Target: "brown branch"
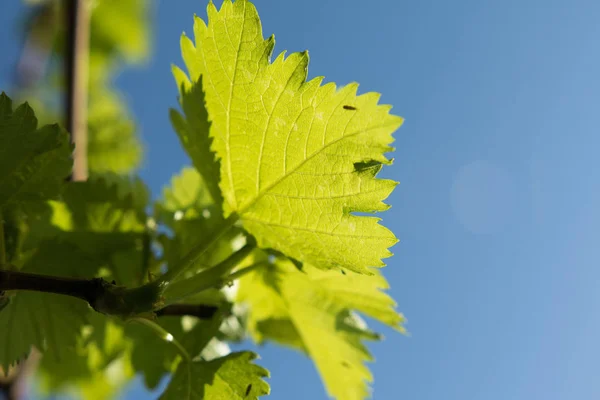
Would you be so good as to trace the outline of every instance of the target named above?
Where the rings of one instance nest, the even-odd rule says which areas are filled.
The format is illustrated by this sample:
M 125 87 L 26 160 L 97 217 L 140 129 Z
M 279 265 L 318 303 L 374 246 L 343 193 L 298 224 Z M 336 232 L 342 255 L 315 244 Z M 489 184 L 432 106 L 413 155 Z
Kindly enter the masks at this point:
M 75 144 L 72 180 L 77 181 L 83 181 L 87 179 L 88 175 L 87 150 L 87 126 L 89 59 L 90 22 L 90 0 L 65 0 L 65 7 L 67 31 L 65 59 L 66 103 L 65 111 L 68 130 L 71 134 L 71 141 Z

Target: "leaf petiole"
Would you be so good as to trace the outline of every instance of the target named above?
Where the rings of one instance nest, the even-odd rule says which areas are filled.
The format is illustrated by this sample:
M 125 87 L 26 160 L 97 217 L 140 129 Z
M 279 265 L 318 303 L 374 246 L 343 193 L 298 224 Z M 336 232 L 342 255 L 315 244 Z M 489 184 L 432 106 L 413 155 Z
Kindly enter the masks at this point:
M 239 219 L 239 217 L 236 213 L 230 215 L 216 231 L 211 235 L 208 241 L 200 243 L 191 249 L 184 257 L 180 259 L 178 263 L 168 270 L 167 273 L 160 278 L 161 282 L 167 283 L 174 280 L 182 273 L 188 270 L 193 265 L 196 260 L 200 257 L 221 239 L 221 237 L 231 229 Z
M 236 271 L 222 280 L 225 285 L 228 282 L 232 282 L 240 278 L 248 273 L 266 265 L 266 262 L 261 261 L 253 264 L 249 266 Z
M 166 285 L 163 294 L 165 305 L 172 304 L 188 296 L 211 288 L 218 287 L 231 280 L 227 275 L 248 256 L 255 248 L 255 244 L 253 240 L 215 266 L 197 273 L 189 278 Z
M 131 321 L 137 322 L 148 327 L 159 337 L 163 340 L 167 342 L 171 343 L 176 347 L 183 358 L 187 363 L 191 362 L 191 358 L 189 354 L 183 346 L 176 340 L 172 334 L 167 331 L 155 322 L 147 319 L 138 317 L 133 317 L 135 318 L 131 318 Z

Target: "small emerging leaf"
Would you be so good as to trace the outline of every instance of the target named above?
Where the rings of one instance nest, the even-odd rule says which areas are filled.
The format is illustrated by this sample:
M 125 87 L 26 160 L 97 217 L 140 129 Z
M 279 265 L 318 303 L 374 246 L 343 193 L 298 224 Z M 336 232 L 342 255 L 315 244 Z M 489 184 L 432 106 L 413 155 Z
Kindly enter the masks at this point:
M 156 216 L 158 221 L 170 227 L 174 234 L 173 238 L 164 238 L 165 256 L 170 265 L 175 263 L 192 248 L 212 239 L 212 233 L 224 222 L 220 208 L 214 202 L 208 190 L 207 185 L 197 170 L 193 168 L 187 167 L 182 169 L 181 173 L 172 178 L 171 185 L 163 189 L 163 198 L 156 205 Z M 196 260 L 195 265 L 200 269 L 217 264 L 231 254 L 232 250 L 231 240 L 240 233 L 240 228 L 233 228 L 208 252 Z

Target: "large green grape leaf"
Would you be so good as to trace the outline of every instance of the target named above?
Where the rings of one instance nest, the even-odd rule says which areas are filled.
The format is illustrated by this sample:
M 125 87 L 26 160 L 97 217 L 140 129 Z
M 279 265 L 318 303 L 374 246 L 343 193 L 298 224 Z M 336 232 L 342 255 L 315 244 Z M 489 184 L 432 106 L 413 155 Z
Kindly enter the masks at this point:
M 209 361 L 197 361 L 190 363 L 181 362 L 165 392 L 161 397 L 162 400 L 177 399 L 175 400 L 210 399 L 245 400 L 256 399 L 260 396 L 269 394 L 269 385 L 262 379 L 269 376 L 268 371 L 252 362 L 256 357 L 255 353 L 247 352 L 237 352 Z
M 383 154 L 392 150 L 392 134 L 402 123 L 402 118 L 389 114 L 390 106 L 378 105 L 379 93 L 368 93 L 357 96 L 357 83 L 338 88 L 332 83 L 321 86 L 322 76 L 307 82 L 308 52 L 280 55 L 271 64 L 270 60 L 275 38 L 263 39 L 260 21 L 254 5 L 245 0 L 225 1 L 219 11 L 211 2 L 208 7 L 208 25 L 196 17 L 194 28 L 195 46 L 186 36 L 182 37 L 182 54 L 192 82 L 202 79 L 211 124 L 210 135 L 214 139 L 212 147 L 221 163 L 220 185 L 224 199 L 225 215 L 237 213 L 248 231 L 256 237 L 260 246 L 274 248 L 295 259 L 325 268 L 341 267 L 367 274 L 369 267 L 385 265 L 380 260 L 391 255 L 388 248 L 397 242 L 395 236 L 378 222 L 378 218 L 352 215 L 356 212 L 377 212 L 389 208 L 383 201 L 394 189 L 396 182 L 374 178 L 382 165 L 391 163 Z
M 361 275 L 349 271 L 344 274 L 334 270 L 324 271 L 305 264 L 301 273 L 290 261 L 278 259 L 274 265 L 256 270 L 241 279 L 238 301 L 250 304 L 248 328 L 256 341 L 272 340 L 305 352 L 313 359 L 329 394 L 335 398 L 347 400 L 362 399 L 368 396 L 368 382 L 372 382 L 372 375 L 364 363 L 373 360 L 361 339 L 377 340 L 380 336 L 370 331 L 354 311 L 362 313 L 403 332 L 403 316 L 396 312 L 394 301 L 380 289 L 388 289 L 387 281 L 379 274 Z
M 13 111 L 11 99 L 3 92 L 0 96 L 0 208 L 10 203 L 37 201 L 55 198 L 59 195 L 65 180 L 70 174 L 72 163 L 71 156 L 72 150 L 67 133 L 57 125 L 48 125 L 37 129 L 37 120 L 33 111 L 26 102 Z

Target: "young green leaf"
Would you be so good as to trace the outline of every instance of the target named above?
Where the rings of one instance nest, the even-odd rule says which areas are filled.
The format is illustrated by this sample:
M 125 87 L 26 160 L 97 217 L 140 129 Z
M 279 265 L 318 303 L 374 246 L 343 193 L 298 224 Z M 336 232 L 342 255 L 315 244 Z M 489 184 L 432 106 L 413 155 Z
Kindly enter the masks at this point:
M 363 362 L 373 360 L 361 339 L 377 340 L 380 336 L 370 331 L 353 311 L 358 311 L 403 332 L 403 317 L 394 310 L 395 302 L 380 289 L 388 289 L 387 281 L 379 274 L 369 276 L 348 272 L 344 275 L 338 271 L 324 271 L 305 264 L 301 273 L 290 261 L 279 259 L 269 268 L 259 269 L 241 279 L 238 300 L 250 304 L 248 327 L 256 341 L 272 340 L 303 351 L 313 359 L 330 395 L 338 399 L 357 400 L 366 398 L 369 392 L 367 382 L 372 381 L 372 375 Z
M 0 208 L 12 203 L 39 201 L 55 198 L 59 195 L 66 178 L 69 176 L 72 166 L 71 154 L 72 150 L 67 133 L 57 125 L 47 125 L 38 129 L 37 120 L 32 110 L 26 102 L 13 111 L 12 102 L 5 93 L 0 93 Z
M 172 178 L 170 186 L 163 189 L 163 198 L 155 205 L 157 221 L 165 224 L 175 233 L 171 239 L 163 238 L 165 249 L 165 257 L 169 265 L 173 265 L 194 247 L 212 240 L 214 231 L 224 222 L 221 210 L 215 204 L 209 192 L 208 186 L 195 168 L 185 167 L 180 173 Z M 196 269 L 201 269 L 217 264 L 232 253 L 232 240 L 241 233 L 239 228 L 232 227 L 211 250 L 195 260 Z
M 170 109 L 170 116 L 172 124 L 177 133 L 184 148 L 188 153 L 195 167 L 200 174 L 215 204 L 220 207 L 223 202 L 221 191 L 219 187 L 219 171 L 220 165 L 211 149 L 212 140 L 209 136 L 210 125 L 206 109 L 202 82 L 198 81 L 195 85 L 180 82 L 180 103 L 185 116 L 174 110 Z M 176 78 L 184 73 L 174 66 L 174 74 Z
M 295 259 L 325 268 L 341 267 L 366 274 L 371 266 L 383 266 L 381 259 L 391 255 L 387 248 L 398 242 L 395 236 L 373 217 L 357 216 L 352 212 L 377 212 L 389 208 L 382 202 L 394 189 L 396 182 L 375 178 L 382 165 L 391 163 L 383 154 L 391 150 L 392 134 L 402 123 L 402 118 L 389 114 L 390 106 L 378 105 L 379 94 L 373 93 L 356 96 L 358 84 L 353 84 L 337 89 L 334 84 L 321 85 L 323 78 L 319 77 L 307 82 L 308 52 L 280 55 L 273 63 L 269 62 L 275 39 L 263 40 L 260 20 L 254 6 L 246 0 L 231 1 L 225 0 L 219 12 L 211 2 L 208 7 L 208 26 L 198 17 L 194 25 L 195 45 L 184 35 L 181 42 L 183 58 L 193 83 L 202 78 L 211 125 L 212 148 L 220 161 L 221 188 L 226 216 L 237 213 L 248 231 L 256 237 L 260 246 L 274 248 Z M 350 103 L 354 109 L 345 108 Z
M 202 216 L 203 212 L 213 204 L 210 194 L 201 176 L 196 169 L 188 167 L 184 167 L 178 175 L 173 176 L 170 187 L 163 188 L 163 198 L 161 202 L 157 204 L 160 211 L 167 212 L 173 215 L 175 220 L 197 218 Z
M 269 372 L 263 368 L 251 362 L 258 356 L 250 352 L 239 352 L 209 361 L 198 361 L 191 363 L 181 362 L 164 394 L 161 396 L 161 400 L 194 400 L 213 399 L 244 400 L 256 399 L 260 396 L 269 394 L 269 385 L 262 379 L 269 376 Z

